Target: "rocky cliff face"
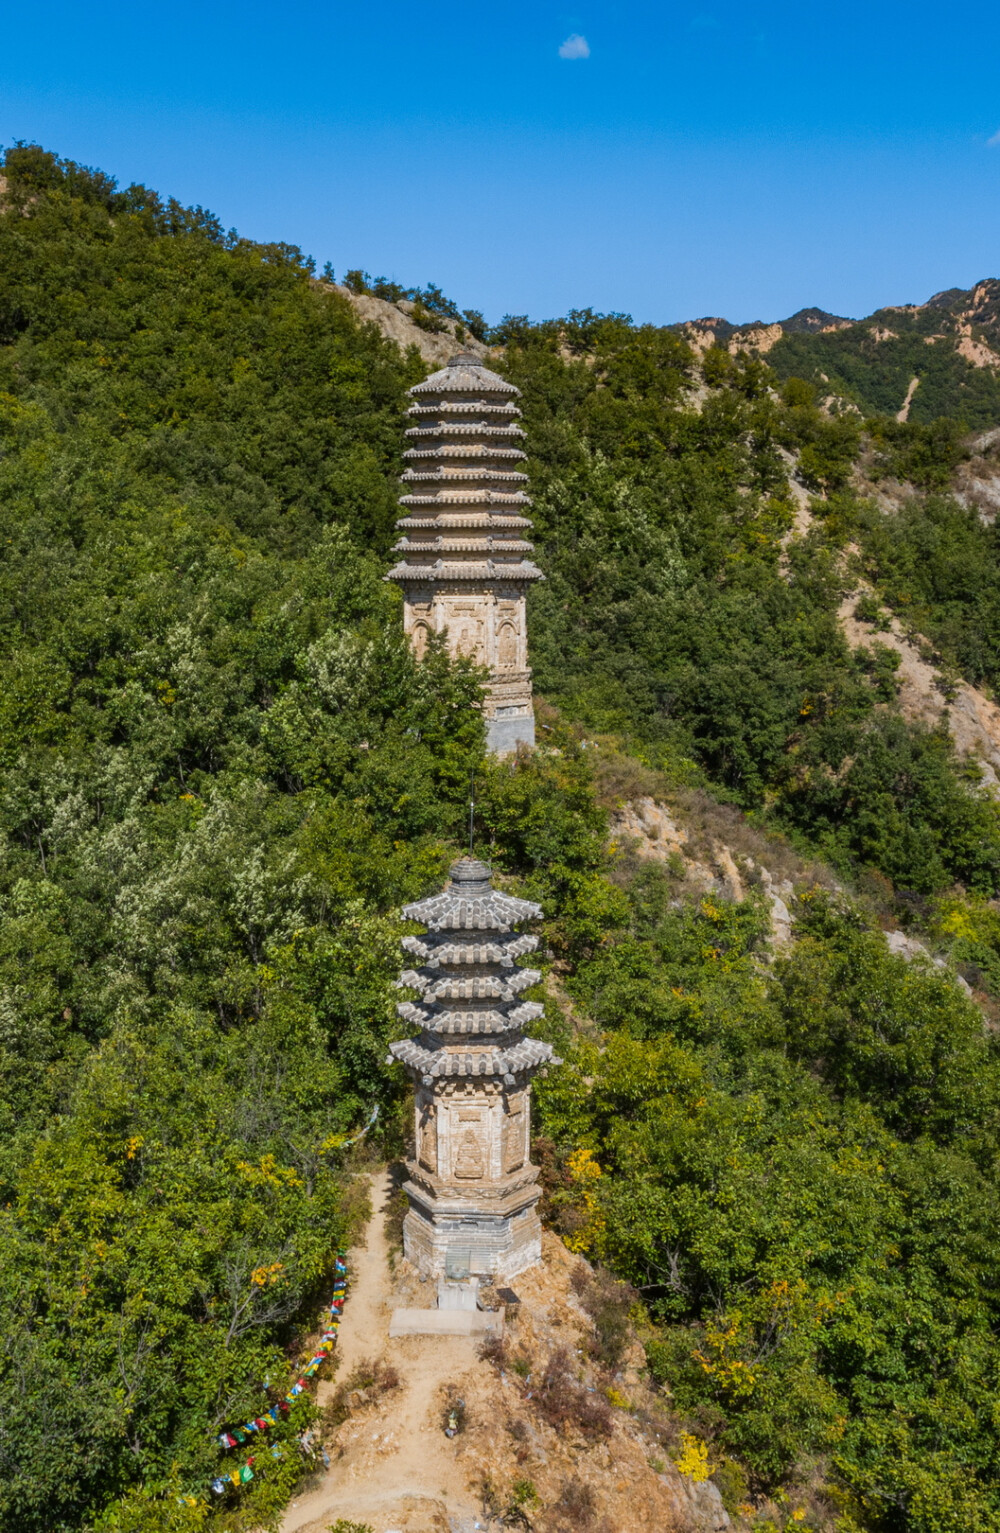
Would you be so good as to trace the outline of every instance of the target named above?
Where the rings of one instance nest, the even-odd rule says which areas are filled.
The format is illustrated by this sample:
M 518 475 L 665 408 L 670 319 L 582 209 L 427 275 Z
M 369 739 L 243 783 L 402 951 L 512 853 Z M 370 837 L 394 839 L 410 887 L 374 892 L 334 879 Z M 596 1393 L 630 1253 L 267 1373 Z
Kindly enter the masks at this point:
M 470 352 L 484 359 L 491 354 L 491 349 L 464 330 L 460 338 L 456 333 L 454 323 L 442 321 L 442 330 L 430 331 L 417 324 L 413 318 L 415 304 L 405 299 L 391 303 L 368 294 L 357 294 L 343 284 L 320 283 L 321 287 L 338 294 L 349 302 L 362 322 L 374 323 L 383 334 L 394 341 L 404 350 L 413 344 L 432 368 L 444 367 L 457 351 Z

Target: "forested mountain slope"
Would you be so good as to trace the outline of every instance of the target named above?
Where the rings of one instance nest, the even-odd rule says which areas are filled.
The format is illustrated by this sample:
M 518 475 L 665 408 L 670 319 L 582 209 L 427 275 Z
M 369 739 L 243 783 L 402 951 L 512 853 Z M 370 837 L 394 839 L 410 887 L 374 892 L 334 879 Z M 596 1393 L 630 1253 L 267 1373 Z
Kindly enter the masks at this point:
M 892 306 L 851 324 L 840 322 L 811 333 L 783 325 L 781 337 L 768 352 L 768 361 L 780 378 L 798 375 L 851 399 L 866 413 L 906 411 L 905 418 L 926 423 L 944 415 L 959 418 L 972 427 L 993 426 L 1000 420 L 1000 282 L 988 278 L 969 291 L 954 289 L 936 295 L 924 303 Z
M 210 1513 L 177 1505 L 178 1492 L 201 1493 L 219 1458 L 213 1435 L 279 1388 L 328 1278 L 333 1244 L 356 1217 L 340 1137 L 379 1104 L 387 1154 L 400 1147 L 402 1082 L 383 1062 L 394 1018 L 399 903 L 434 888 L 460 835 L 474 775 L 480 845 L 546 912 L 548 1031 L 568 1063 L 539 1094 L 549 1218 L 569 1242 L 631 1281 L 666 1420 L 695 1438 L 731 1509 L 748 1527 L 982 1533 L 1000 1521 L 997 1234 L 1000 1080 L 995 1033 L 947 974 L 890 955 L 879 922 L 910 922 L 969 976 L 988 1017 L 1000 987 L 1000 808 L 944 731 L 910 723 L 898 709 L 893 656 L 877 644 L 882 604 L 914 621 L 955 674 L 994 688 L 1000 560 L 994 528 L 946 493 L 967 452 L 960 426 L 830 413 L 807 378 L 780 379 L 762 361 L 611 316 L 499 327 L 496 361 L 523 391 L 540 562 L 548 573 L 529 614 L 545 747 L 512 763 L 484 759 L 476 674 L 435 650 L 418 666 L 402 641 L 397 594 L 385 585 L 407 388 L 427 367 L 358 319 L 297 250 L 225 237 L 214 219 L 26 148 L 8 152 L 0 237 L 0 1048 L 1 1529 L 234 1529 L 273 1521 L 297 1473 L 293 1454 L 259 1474 L 246 1501 Z M 776 956 L 760 889 L 737 899 L 690 890 L 680 864 L 644 862 L 609 840 L 609 815 L 637 793 L 753 828 L 797 867 L 794 940 Z M 871 646 L 849 647 L 836 614 L 862 573 L 871 586 Z M 788 464 L 813 504 L 800 536 Z M 910 488 L 889 506 L 873 492 L 887 483 Z
M 848 320 L 813 308 L 772 324 L 733 325 L 721 319 L 696 320 L 676 327 L 701 348 L 714 344 L 764 357 L 781 380 L 795 375 L 814 383 L 821 393 L 840 395 L 866 414 L 884 413 L 926 423 L 943 416 L 959 418 L 974 428 L 995 425 L 1000 419 L 1000 282 L 988 278 L 969 290 L 953 289 L 937 294 L 924 303 L 896 305 L 879 310 L 862 320 Z

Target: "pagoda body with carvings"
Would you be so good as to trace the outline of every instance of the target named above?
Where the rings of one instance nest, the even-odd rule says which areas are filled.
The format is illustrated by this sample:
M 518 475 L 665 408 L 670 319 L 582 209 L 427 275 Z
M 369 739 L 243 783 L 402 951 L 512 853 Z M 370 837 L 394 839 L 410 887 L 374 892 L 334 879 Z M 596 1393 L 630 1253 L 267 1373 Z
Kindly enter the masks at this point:
M 536 1207 L 540 1193 L 537 1168 L 530 1164 L 530 1092 L 533 1075 L 558 1062 L 547 1043 L 522 1037 L 522 1027 L 542 1014 L 542 1006 L 522 999 L 524 991 L 540 981 L 541 974 L 516 962 L 537 948 L 537 937 L 515 933 L 517 924 L 541 916 L 540 907 L 493 890 L 488 867 L 468 856 L 452 865 L 450 885 L 443 893 L 403 908 L 403 916 L 426 925 L 426 935 L 404 937 L 403 947 L 420 965 L 403 973 L 398 983 L 419 997 L 398 1007 L 403 1019 L 419 1028 L 418 1036 L 392 1044 L 390 1054 L 404 1065 L 415 1084 L 415 1151 L 405 1189 L 410 1205 L 403 1225 L 406 1258 L 427 1276 L 509 1278 L 541 1258 L 541 1227 Z
M 535 740 L 530 670 L 528 666 L 525 597 L 530 583 L 544 577 L 530 559 L 527 480 L 517 389 L 465 352 L 409 391 L 412 399 L 401 504 L 406 514 L 397 526 L 402 537 L 393 550 L 402 557 L 387 577 L 404 590 L 404 629 L 419 656 L 425 650 L 429 634 L 446 631 L 451 654 L 467 656 L 489 669 L 485 709 L 488 743 L 492 752 L 503 755 Z

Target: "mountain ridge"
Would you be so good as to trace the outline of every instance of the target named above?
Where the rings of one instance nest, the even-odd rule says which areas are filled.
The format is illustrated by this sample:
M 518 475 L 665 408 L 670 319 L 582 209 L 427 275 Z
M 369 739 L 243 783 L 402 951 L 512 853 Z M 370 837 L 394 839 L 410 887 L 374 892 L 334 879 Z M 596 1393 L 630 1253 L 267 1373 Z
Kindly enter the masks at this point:
M 887 305 L 860 319 L 850 319 L 818 309 L 801 309 L 787 320 L 736 325 L 724 320 L 688 320 L 672 327 L 700 352 L 717 345 L 733 355 L 743 352 L 764 358 L 782 382 L 796 375 L 870 414 L 886 414 L 925 423 L 945 415 L 962 420 L 971 428 L 983 428 L 1000 422 L 1000 280 L 986 277 L 968 289 L 948 288 L 919 304 Z
M 961 421 L 969 430 L 984 430 L 1000 423 L 1000 279 L 984 278 L 969 289 L 945 288 L 919 304 L 886 305 L 856 320 L 816 307 L 804 307 L 783 320 L 733 322 L 721 316 L 704 316 L 661 326 L 633 326 L 638 331 L 678 336 L 700 360 L 713 350 L 765 360 L 781 384 L 796 376 L 811 384 L 834 410 L 854 409 L 867 416 L 887 415 L 925 425 L 943 417 Z M 632 324 L 631 316 L 573 311 L 563 319 L 532 322 L 525 316 L 509 316 L 475 336 L 448 301 L 436 314 L 408 298 L 391 296 L 393 285 L 350 272 L 351 282 L 332 284 L 364 321 L 375 321 L 382 333 L 404 347 L 414 344 L 425 361 L 441 366 L 455 347 L 468 345 L 479 354 L 499 356 L 510 342 L 529 332 L 557 334 L 591 330 L 601 321 Z M 567 354 L 580 354 L 582 348 L 573 340 Z
M 1000 279 L 984 277 L 967 289 L 955 287 L 940 290 L 921 303 L 886 304 L 866 315 L 858 317 L 840 315 L 816 306 L 805 306 L 784 319 L 772 320 L 756 319 L 738 322 L 731 321 L 722 316 L 703 316 L 675 322 L 671 328 L 680 329 L 687 325 L 710 326 L 727 335 L 744 335 L 777 325 L 785 334 L 808 333 L 812 334 L 878 321 L 881 316 L 891 313 L 919 313 L 931 308 L 952 312 L 960 305 L 960 313 L 963 318 L 980 319 L 985 315 L 991 322 L 1000 317 Z

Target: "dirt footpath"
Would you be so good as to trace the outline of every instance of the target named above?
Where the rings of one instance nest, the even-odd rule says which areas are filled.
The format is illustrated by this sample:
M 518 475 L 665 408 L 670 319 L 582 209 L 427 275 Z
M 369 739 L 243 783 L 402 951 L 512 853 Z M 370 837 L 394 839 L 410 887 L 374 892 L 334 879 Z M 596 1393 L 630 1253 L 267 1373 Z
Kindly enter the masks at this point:
M 318 1486 L 292 1501 L 282 1525 L 283 1533 L 322 1533 L 340 1518 L 370 1524 L 375 1533 L 446 1533 L 477 1527 L 479 1496 L 468 1487 L 468 1467 L 458 1462 L 459 1448 L 443 1434 L 441 1419 L 441 1388 L 444 1381 L 460 1389 L 475 1382 L 468 1376 L 489 1371 L 478 1359 L 475 1338 L 388 1338 L 388 1328 L 393 1301 L 384 1220 L 392 1190 L 388 1173 L 375 1177 L 372 1189 L 373 1216 L 368 1226 L 364 1246 L 353 1248 L 348 1257 L 351 1284 L 338 1337 L 338 1381 L 346 1379 L 362 1359 L 384 1359 L 399 1371 L 400 1385 L 382 1397 L 377 1408 L 361 1410 L 345 1422 L 331 1451 L 332 1462 Z M 337 1388 L 337 1381 L 320 1384 L 317 1397 L 321 1406 L 329 1401 Z M 435 1295 L 428 1284 L 425 1303 L 431 1308 Z

